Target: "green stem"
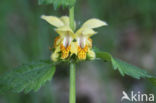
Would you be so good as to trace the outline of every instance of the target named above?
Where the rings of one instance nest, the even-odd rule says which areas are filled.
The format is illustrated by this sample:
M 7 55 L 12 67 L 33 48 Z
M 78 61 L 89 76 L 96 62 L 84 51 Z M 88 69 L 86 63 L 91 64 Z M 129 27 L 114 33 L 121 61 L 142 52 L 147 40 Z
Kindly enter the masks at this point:
M 70 63 L 70 86 L 69 99 L 69 103 L 76 103 L 76 72 L 75 63 Z M 70 8 L 69 11 L 70 25 L 70 26 L 73 31 L 75 30 L 74 19 L 74 6 Z
M 69 99 L 69 103 L 76 103 L 76 70 L 75 65 L 76 64 L 72 63 L 70 65 L 70 90 Z
M 74 31 L 75 30 L 74 19 L 74 6 L 70 8 L 69 11 L 70 24 L 71 29 Z

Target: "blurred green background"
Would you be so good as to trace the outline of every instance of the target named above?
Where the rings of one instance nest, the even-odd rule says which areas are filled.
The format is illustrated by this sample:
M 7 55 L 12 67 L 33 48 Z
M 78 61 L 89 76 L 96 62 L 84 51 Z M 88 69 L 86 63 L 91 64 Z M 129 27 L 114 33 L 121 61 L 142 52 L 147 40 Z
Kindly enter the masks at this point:
M 85 21 L 90 18 L 98 18 L 105 21 L 109 24 L 107 27 L 103 27 L 97 30 L 99 33 L 93 37 L 93 45 L 103 50 L 111 53 L 115 56 L 127 61 L 140 67 L 144 68 L 153 73 L 156 74 L 156 28 L 156 0 L 77 0 L 75 15 L 76 22 L 78 27 Z M 52 5 L 43 5 L 39 6 L 37 3 L 37 0 L 1 0 L 0 3 L 0 74 L 12 69 L 18 65 L 32 61 L 39 60 L 49 59 L 50 53 L 48 47 L 53 44 L 53 40 L 57 35 L 53 30 L 54 28 L 39 18 L 42 14 L 49 15 L 55 15 L 59 16 L 68 14 L 68 9 L 61 8 L 56 11 Z M 156 89 L 148 81 L 144 80 L 138 80 L 131 78 L 127 76 L 123 78 L 118 72 L 113 70 L 110 64 L 105 63 L 98 61 L 94 62 L 79 63 L 81 64 L 77 66 L 77 103 L 119 103 L 122 96 L 122 92 L 123 90 L 129 93 L 133 90 L 135 92 L 139 91 L 142 93 L 152 93 L 156 94 Z M 44 86 L 37 92 L 32 92 L 28 94 L 20 93 L 21 94 L 9 93 L 5 95 L 0 95 L 0 103 L 68 103 L 68 97 L 69 83 L 68 79 L 69 71 L 67 65 L 62 65 L 57 67 L 56 73 L 52 82 L 49 82 Z

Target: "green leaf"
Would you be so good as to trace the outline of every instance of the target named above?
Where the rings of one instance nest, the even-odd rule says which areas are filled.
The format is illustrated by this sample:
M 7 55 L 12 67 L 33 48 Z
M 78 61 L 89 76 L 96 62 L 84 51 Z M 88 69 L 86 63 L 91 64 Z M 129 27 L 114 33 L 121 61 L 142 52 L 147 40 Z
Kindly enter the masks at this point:
M 152 76 L 144 70 L 140 68 L 133 65 L 127 63 L 123 61 L 112 57 L 112 64 L 115 70 L 118 69 L 123 77 L 125 74 L 135 78 L 138 79 L 142 78 L 140 77 L 145 78 L 151 78 Z
M 111 62 L 114 69 L 115 70 L 119 70 L 120 74 L 123 76 L 127 75 L 137 79 L 144 78 L 154 78 L 153 76 L 148 73 L 144 70 L 140 68 L 125 62 L 125 61 L 120 60 L 111 56 L 112 55 L 106 52 L 103 52 L 99 50 L 95 49 L 96 57 L 101 59 L 102 60 L 106 61 Z
M 96 52 L 96 57 L 101 59 L 107 62 L 107 61 L 111 61 L 111 55 L 109 53 L 105 52 L 101 52 L 99 49 L 95 48 L 94 47 L 95 54 Z
M 39 5 L 44 4 L 53 4 L 54 8 L 57 8 L 61 6 L 64 7 L 70 7 L 74 6 L 75 2 L 77 1 L 75 0 L 38 0 Z
M 55 72 L 55 65 L 54 67 L 51 63 L 44 61 L 39 61 L 41 62 L 36 62 L 29 64 L 25 64 L 18 67 L 9 72 L 6 73 L 0 77 L 0 92 L 5 93 L 3 92 L 10 91 L 16 92 L 18 93 L 22 91 L 24 91 L 26 93 L 30 92 L 32 90 L 37 91 L 42 85 L 46 83 L 46 81 L 51 80 Z

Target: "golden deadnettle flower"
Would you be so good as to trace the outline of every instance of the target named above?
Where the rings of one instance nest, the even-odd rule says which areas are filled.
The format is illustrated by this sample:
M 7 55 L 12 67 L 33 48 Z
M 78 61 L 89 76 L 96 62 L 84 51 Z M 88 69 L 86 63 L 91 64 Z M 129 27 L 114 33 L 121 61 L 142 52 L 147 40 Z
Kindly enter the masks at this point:
M 45 20 L 50 24 L 56 27 L 55 31 L 59 34 L 59 36 L 55 38 L 54 45 L 54 51 L 51 56 L 51 59 L 54 61 L 56 61 L 60 59 L 64 59 L 63 60 L 71 57 L 73 54 L 76 55 L 79 60 L 85 60 L 88 55 L 89 60 L 90 59 L 94 59 L 95 58 L 95 54 L 93 50 L 92 49 L 92 40 L 90 37 L 97 33 L 92 29 L 107 25 L 106 23 L 98 19 L 90 19 L 83 24 L 80 29 L 78 29 L 74 34 L 74 31 L 70 28 L 69 17 L 67 16 L 63 16 L 59 18 L 54 16 L 44 16 L 44 15 L 40 17 Z

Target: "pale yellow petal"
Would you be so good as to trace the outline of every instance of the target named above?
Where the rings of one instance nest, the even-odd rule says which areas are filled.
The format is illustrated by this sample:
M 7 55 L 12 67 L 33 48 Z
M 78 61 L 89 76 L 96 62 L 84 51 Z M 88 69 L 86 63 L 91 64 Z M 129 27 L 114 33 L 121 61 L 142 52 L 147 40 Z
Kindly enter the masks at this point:
M 72 29 L 68 26 L 62 26 L 64 27 L 60 27 L 54 30 L 59 31 L 65 31 L 63 32 L 68 31 L 69 31 L 73 33 Z
M 60 46 L 57 46 L 57 47 L 53 53 L 52 52 L 51 59 L 52 61 L 56 62 L 59 58 Z
M 77 54 L 78 44 L 77 42 L 72 42 L 71 45 L 71 50 L 70 48 L 71 55 L 74 54 L 78 55 Z
M 60 35 L 58 38 L 56 36 L 54 44 L 55 42 L 54 46 L 55 44 L 55 47 L 57 47 L 62 43 L 63 39 Z M 59 50 L 59 48 L 56 49 Z M 56 51 L 56 50 L 55 49 L 55 51 Z
M 69 21 L 69 17 L 67 16 L 63 16 L 60 18 L 65 25 L 69 26 L 70 25 Z
M 89 29 L 87 28 L 83 30 L 82 33 L 83 36 L 89 37 L 97 33 L 97 31 L 96 33 L 93 29 Z
M 41 18 L 45 20 L 50 24 L 56 27 L 60 27 L 65 25 L 64 24 L 58 17 L 52 16 L 48 16 L 42 15 Z
M 70 21 L 68 16 L 63 16 L 60 18 L 66 26 L 70 26 Z M 74 26 L 76 29 L 76 23 L 74 21 Z
M 54 52 L 60 52 L 60 45 L 58 46 L 57 47 Z
M 97 28 L 102 26 L 106 26 L 107 24 L 107 23 L 98 19 L 92 18 L 94 19 L 90 19 L 85 22 L 82 26 L 82 28 Z
M 76 37 L 82 36 L 81 35 L 86 37 L 90 37 L 95 34 L 98 32 L 96 32 L 92 29 L 88 28 L 80 28 L 75 34 Z
M 76 37 L 81 35 L 83 30 L 85 29 L 83 28 L 81 28 L 77 30 L 75 34 Z
M 54 52 L 54 53 L 51 54 L 51 60 L 55 62 L 58 61 L 59 53 Z
M 56 29 L 55 30 L 58 34 L 62 36 L 66 36 L 66 34 L 68 34 L 73 37 L 74 36 L 74 32 L 72 30 L 69 26 L 64 26 Z
M 88 48 L 92 48 L 92 39 L 88 38 L 86 41 L 86 45 L 88 45 Z

